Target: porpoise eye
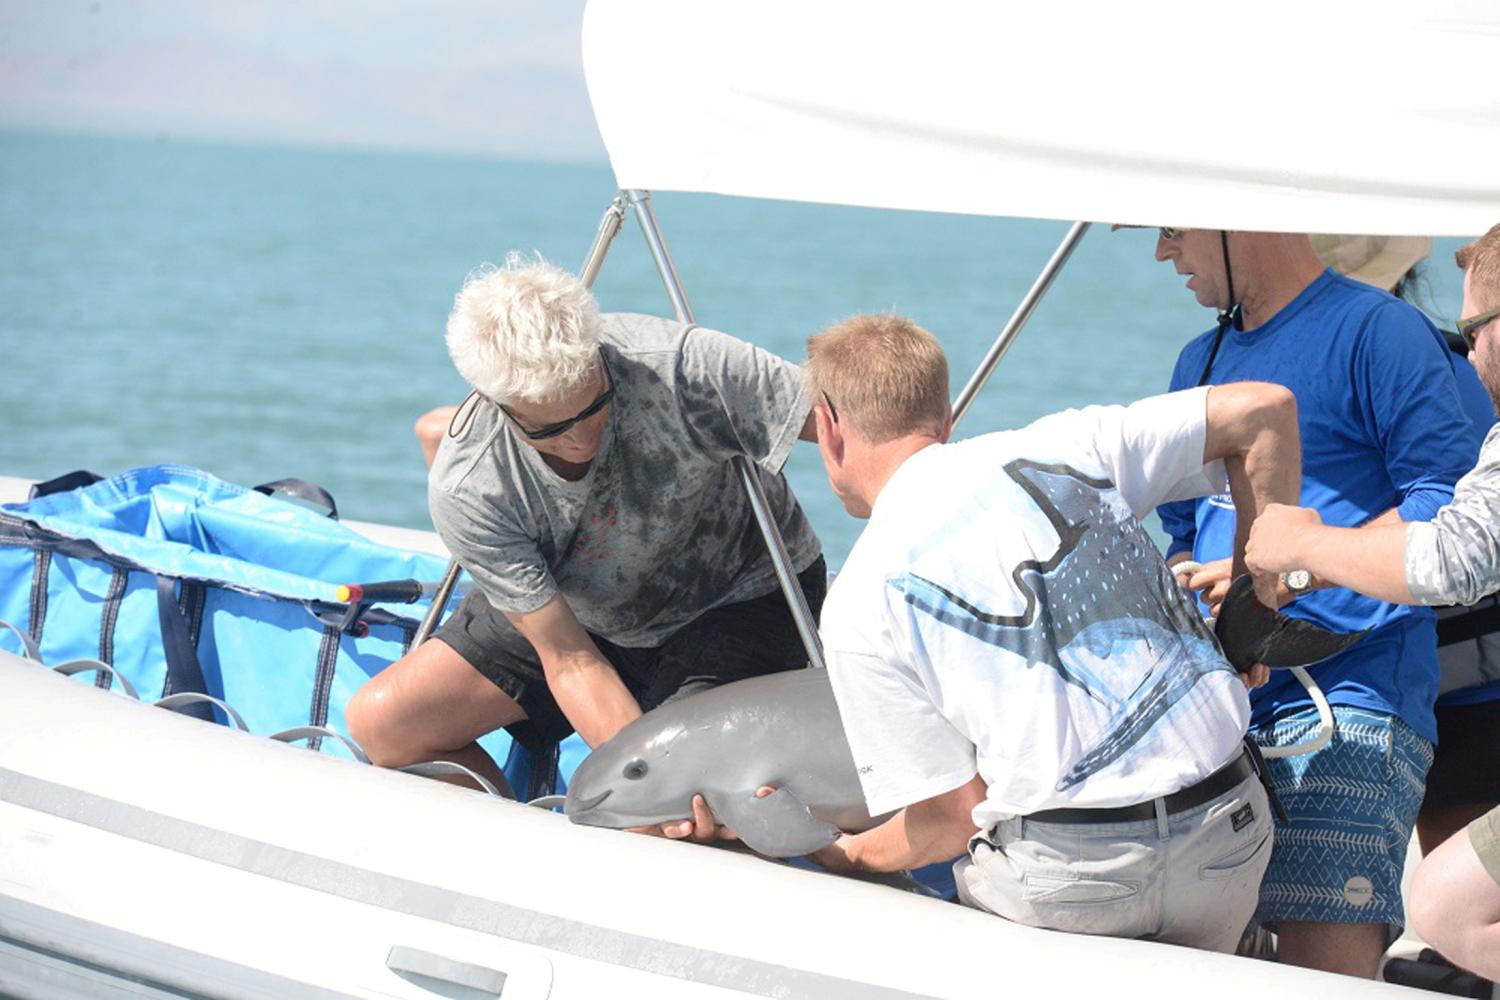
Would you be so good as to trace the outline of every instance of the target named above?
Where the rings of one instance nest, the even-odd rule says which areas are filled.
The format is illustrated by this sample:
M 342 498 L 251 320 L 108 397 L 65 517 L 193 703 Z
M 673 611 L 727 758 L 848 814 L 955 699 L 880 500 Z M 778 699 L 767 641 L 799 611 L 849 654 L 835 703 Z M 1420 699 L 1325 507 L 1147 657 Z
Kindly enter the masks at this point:
M 638 780 L 644 777 L 648 771 L 648 767 L 645 761 L 639 758 L 636 758 L 627 763 L 624 768 L 623 773 L 624 777 L 630 780 Z

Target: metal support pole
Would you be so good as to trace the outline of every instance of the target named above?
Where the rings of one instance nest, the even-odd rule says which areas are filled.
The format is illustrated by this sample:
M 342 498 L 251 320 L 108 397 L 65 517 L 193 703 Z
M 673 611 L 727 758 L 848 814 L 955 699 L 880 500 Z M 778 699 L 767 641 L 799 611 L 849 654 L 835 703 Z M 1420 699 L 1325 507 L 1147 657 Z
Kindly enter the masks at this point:
M 596 236 L 580 272 L 580 279 L 586 288 L 591 288 L 601 268 L 610 247 L 622 228 L 627 204 L 626 192 L 620 191 L 614 198 L 601 219 Z M 428 638 L 440 620 L 461 572 L 461 567 L 456 559 L 452 559 L 436 591 L 431 604 L 412 640 L 411 648 L 417 647 Z
M 963 388 L 953 406 L 955 428 L 996 368 L 1076 247 L 1090 227 L 1090 222 L 1075 222 L 1004 327 L 969 381 Z
M 811 665 L 820 669 L 825 668 L 820 639 L 813 621 L 813 615 L 791 565 L 790 557 L 770 510 L 769 504 L 756 472 L 744 456 L 736 456 L 733 461 L 766 544 L 775 571 Z M 663 239 L 650 204 L 650 192 L 631 190 L 626 192 L 677 317 L 682 322 L 693 323 L 694 317 Z
M 625 194 L 634 210 L 653 260 L 678 320 L 685 323 L 695 322 L 691 307 L 687 300 L 679 277 L 660 232 L 650 201 L 650 192 L 640 190 L 627 190 Z

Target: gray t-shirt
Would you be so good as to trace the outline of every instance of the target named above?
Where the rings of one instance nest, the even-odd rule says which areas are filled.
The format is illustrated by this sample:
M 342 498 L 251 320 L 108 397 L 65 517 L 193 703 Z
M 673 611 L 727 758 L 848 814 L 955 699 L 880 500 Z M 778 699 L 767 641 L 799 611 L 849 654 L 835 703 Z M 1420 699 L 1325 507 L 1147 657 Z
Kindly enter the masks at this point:
M 765 544 L 731 459 L 742 453 L 754 464 L 797 572 L 807 568 L 820 553 L 817 539 L 780 471 L 810 411 L 799 367 L 719 332 L 643 315 L 607 314 L 602 317 L 601 350 L 615 388 L 597 456 L 584 479 L 570 483 L 551 470 L 494 405 L 480 400 L 464 433 L 444 440 L 429 475 L 429 504 L 435 528 L 496 609 L 516 613 L 533 612 L 560 591 L 585 629 L 624 647 L 656 647 L 703 611 L 770 593 L 777 585 Z
M 1452 501 L 1429 522 L 1408 522 L 1405 533 L 1404 566 L 1407 586 L 1418 603 L 1431 605 L 1471 604 L 1487 594 L 1500 590 L 1500 499 L 1500 424 L 1486 435 L 1476 466 L 1456 483 Z

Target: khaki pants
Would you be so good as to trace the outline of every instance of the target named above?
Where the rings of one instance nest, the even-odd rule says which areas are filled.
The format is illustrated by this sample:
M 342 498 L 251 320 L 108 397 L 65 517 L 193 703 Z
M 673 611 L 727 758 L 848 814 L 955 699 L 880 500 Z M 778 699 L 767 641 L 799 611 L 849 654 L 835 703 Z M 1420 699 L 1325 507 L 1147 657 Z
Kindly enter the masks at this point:
M 1085 824 L 1038 823 L 1018 816 L 971 840 L 969 856 L 954 864 L 961 901 L 1022 924 L 1071 932 L 1158 940 L 1231 953 L 1255 911 L 1260 882 L 1271 855 L 1272 821 L 1264 789 L 1254 775 L 1220 797 L 1181 813 L 1167 815 L 1157 799 L 1157 819 L 1140 822 Z

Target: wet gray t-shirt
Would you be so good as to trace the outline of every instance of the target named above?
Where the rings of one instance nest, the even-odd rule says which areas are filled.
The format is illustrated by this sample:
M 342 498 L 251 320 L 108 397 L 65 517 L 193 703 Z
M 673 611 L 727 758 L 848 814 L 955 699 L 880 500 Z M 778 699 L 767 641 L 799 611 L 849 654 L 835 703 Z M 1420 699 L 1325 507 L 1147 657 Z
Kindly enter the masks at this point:
M 496 609 L 521 614 L 538 609 L 560 591 L 584 628 L 624 647 L 655 647 L 705 610 L 767 594 L 778 586 L 765 545 L 731 459 L 743 453 L 754 465 L 798 573 L 819 554 L 819 543 L 781 473 L 810 409 L 799 367 L 719 332 L 638 314 L 607 314 L 602 317 L 601 350 L 615 388 L 597 456 L 584 479 L 569 483 L 550 468 L 494 405 L 480 400 L 465 431 L 443 441 L 429 476 L 429 504 L 436 530 Z

